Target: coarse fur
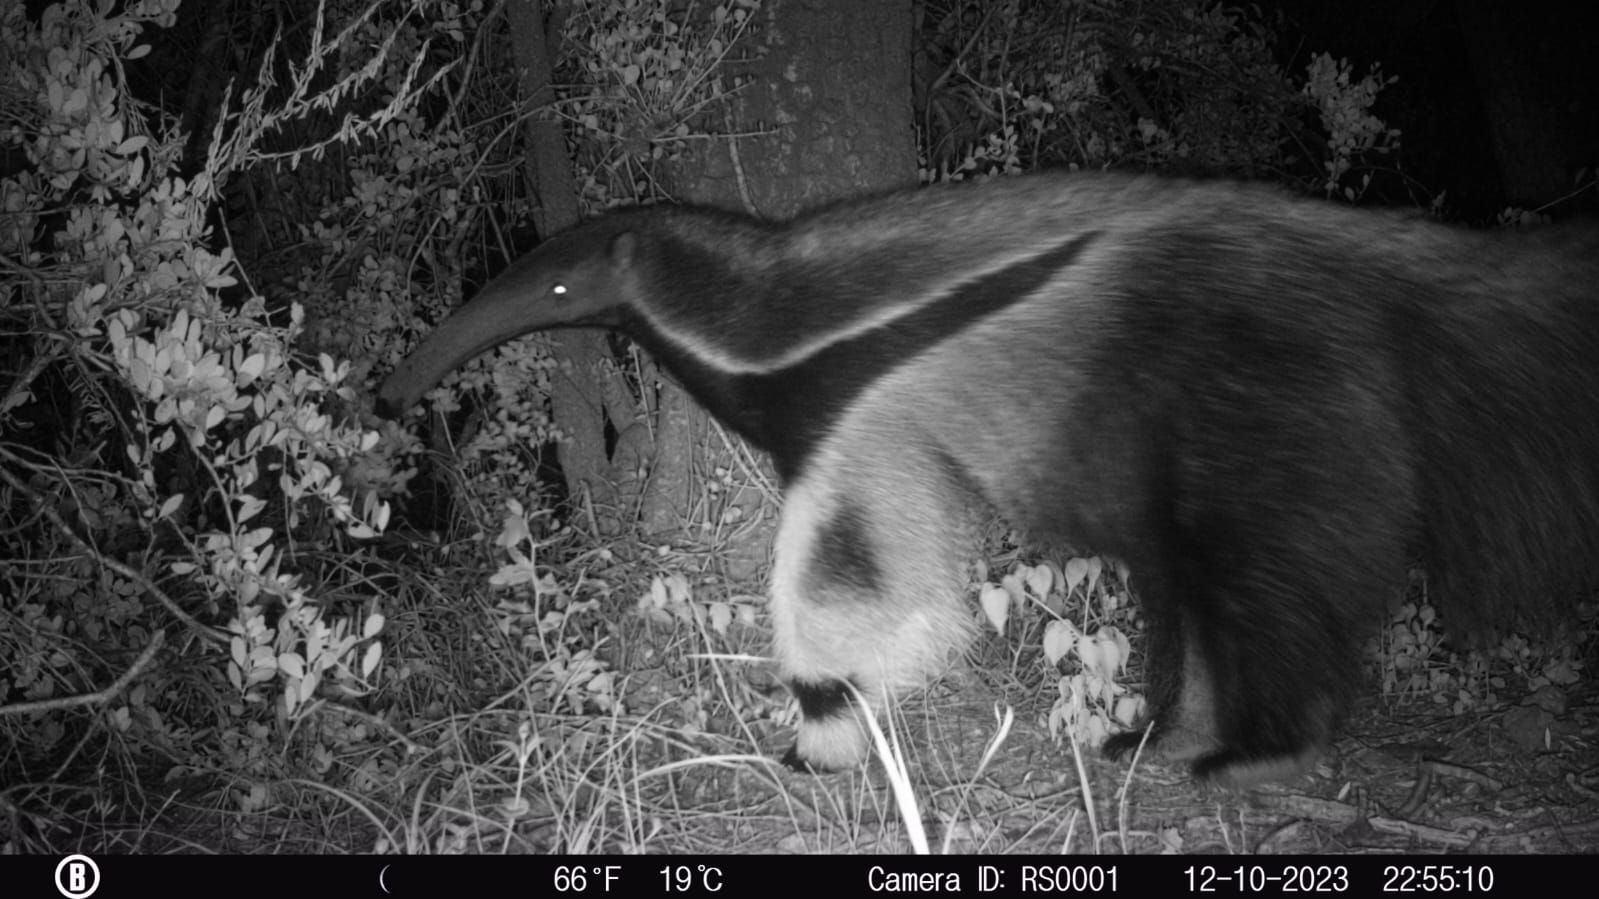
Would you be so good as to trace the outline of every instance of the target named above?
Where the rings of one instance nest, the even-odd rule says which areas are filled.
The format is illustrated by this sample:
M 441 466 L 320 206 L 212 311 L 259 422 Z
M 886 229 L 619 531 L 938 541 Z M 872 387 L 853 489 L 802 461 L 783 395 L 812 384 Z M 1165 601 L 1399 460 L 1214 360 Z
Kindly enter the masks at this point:
M 849 687 L 880 708 L 894 694 L 919 687 L 963 647 L 973 619 L 963 597 L 974 523 L 997 509 L 1032 536 L 1123 558 L 1149 622 L 1149 692 L 1155 748 L 1219 782 L 1239 784 L 1299 771 L 1332 736 L 1358 685 L 1359 645 L 1404 583 L 1408 548 L 1420 552 L 1454 634 L 1557 621 L 1599 571 L 1599 238 L 1591 231 L 1486 235 L 1287 198 L 1262 187 L 1097 175 L 1044 176 L 888 195 L 773 224 L 703 210 L 662 209 L 607 217 L 554 239 L 509 268 L 434 332 L 382 387 L 380 402 L 401 409 L 470 355 L 532 329 L 574 325 L 615 326 L 641 342 L 715 415 L 772 456 L 787 486 L 771 587 L 776 657 L 804 712 L 790 762 L 823 770 L 856 765 L 867 751 Z M 1113 754 L 1138 743 L 1131 733 L 1112 740 Z

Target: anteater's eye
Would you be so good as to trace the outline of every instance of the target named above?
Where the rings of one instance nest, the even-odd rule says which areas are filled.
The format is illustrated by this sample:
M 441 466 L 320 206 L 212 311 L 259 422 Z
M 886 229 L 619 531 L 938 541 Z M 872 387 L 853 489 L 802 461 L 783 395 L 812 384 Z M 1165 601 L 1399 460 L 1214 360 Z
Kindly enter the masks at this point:
M 552 285 L 551 290 L 552 295 L 559 297 L 567 294 L 568 290 L 567 286 L 563 283 L 558 282 Z

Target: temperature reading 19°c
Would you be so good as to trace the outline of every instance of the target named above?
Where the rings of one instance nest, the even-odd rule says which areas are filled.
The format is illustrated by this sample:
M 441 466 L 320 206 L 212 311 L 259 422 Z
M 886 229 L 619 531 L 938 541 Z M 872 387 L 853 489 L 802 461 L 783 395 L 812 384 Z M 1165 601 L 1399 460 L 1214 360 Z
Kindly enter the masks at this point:
M 660 873 L 663 879 L 663 890 L 669 893 L 677 893 L 698 890 L 714 893 L 721 891 L 723 884 L 723 873 L 719 867 L 701 864 L 691 865 L 670 865 L 661 869 Z

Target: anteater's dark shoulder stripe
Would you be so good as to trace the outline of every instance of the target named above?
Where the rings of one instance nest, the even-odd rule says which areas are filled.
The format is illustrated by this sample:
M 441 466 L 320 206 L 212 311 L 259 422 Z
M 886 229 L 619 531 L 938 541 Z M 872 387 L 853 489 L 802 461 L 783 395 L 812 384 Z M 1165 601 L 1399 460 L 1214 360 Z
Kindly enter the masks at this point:
M 743 388 L 751 405 L 767 411 L 763 421 L 767 446 L 782 477 L 795 478 L 812 452 L 863 390 L 899 366 L 911 363 L 929 349 L 983 319 L 1035 296 L 1052 277 L 1075 264 L 1098 235 L 1091 232 L 1067 241 L 1052 250 L 986 276 L 909 315 L 830 346 L 796 366 L 768 376 L 745 376 Z
M 1075 264 L 1100 234 L 1091 231 L 972 282 L 907 315 L 829 345 L 791 366 L 772 372 L 731 375 L 696 355 L 692 349 L 637 321 L 623 324 L 711 413 L 757 447 L 771 454 L 780 475 L 787 480 L 797 475 L 807 455 L 866 387 L 973 323 L 1012 306 L 1037 293 L 1053 275 Z

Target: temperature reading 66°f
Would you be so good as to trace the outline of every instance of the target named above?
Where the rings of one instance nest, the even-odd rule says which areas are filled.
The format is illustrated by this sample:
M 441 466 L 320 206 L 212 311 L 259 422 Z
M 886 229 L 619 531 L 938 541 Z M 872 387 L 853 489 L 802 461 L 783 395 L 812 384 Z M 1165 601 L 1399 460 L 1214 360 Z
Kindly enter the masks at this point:
M 712 893 L 720 892 L 723 885 L 723 873 L 719 867 L 702 865 L 674 865 L 662 868 L 660 872 L 663 879 L 663 889 L 669 893 L 679 893 L 692 891 L 696 889 Z
M 620 867 L 615 865 L 595 865 L 590 867 L 574 866 L 556 866 L 553 875 L 553 887 L 556 893 L 583 893 L 589 891 L 592 886 L 602 892 L 609 892 L 620 876 Z

